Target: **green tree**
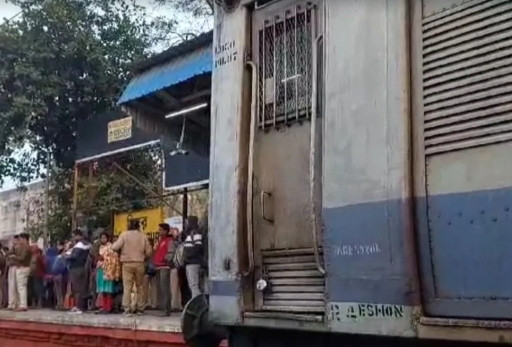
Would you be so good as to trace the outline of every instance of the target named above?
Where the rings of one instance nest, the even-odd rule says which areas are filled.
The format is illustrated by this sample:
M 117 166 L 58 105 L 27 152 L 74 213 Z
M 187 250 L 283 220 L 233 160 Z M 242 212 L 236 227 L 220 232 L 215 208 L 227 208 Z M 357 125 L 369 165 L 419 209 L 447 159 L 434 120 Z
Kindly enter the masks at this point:
M 72 171 L 75 155 L 77 126 L 82 121 L 98 115 L 114 106 L 123 88 L 131 76 L 130 69 L 133 63 L 148 56 L 159 43 L 167 42 L 175 31 L 176 21 L 163 18 L 155 18 L 150 20 L 146 9 L 136 4 L 134 0 L 9 0 L 21 8 L 21 14 L 15 18 L 0 24 L 0 184 L 6 176 L 14 176 L 18 183 L 23 184 L 41 175 L 41 168 L 46 167 L 50 152 L 53 159 L 51 177 L 49 230 L 60 238 L 69 233 L 71 222 L 73 175 Z M 30 149 L 29 154 L 13 156 L 15 150 L 28 145 Z M 113 190 L 101 190 L 102 194 L 111 194 Z M 100 194 L 99 201 L 109 198 Z
M 162 186 L 160 146 L 146 148 L 132 151 L 116 156 L 107 158 L 82 166 L 84 170 L 78 183 L 77 208 L 89 229 L 110 226 L 112 213 L 152 208 L 161 205 L 158 195 Z M 144 187 L 136 183 L 126 172 L 130 173 L 143 183 Z M 154 194 L 148 193 L 147 189 L 151 190 Z
M 174 31 L 176 23 L 160 18 L 149 20 L 146 9 L 129 0 L 10 0 L 21 8 L 21 16 L 0 25 L 0 179 L 14 174 L 22 184 L 37 175 L 47 159 L 46 151 L 51 151 L 57 168 L 68 169 L 73 165 L 77 125 L 80 121 L 97 115 L 115 105 L 118 96 L 130 77 L 130 66 L 150 53 L 155 44 L 167 40 Z M 25 143 L 29 143 L 36 156 L 13 159 L 12 152 Z
M 192 38 L 205 31 L 211 30 L 213 23 L 214 4 L 216 0 L 154 0 L 154 2 L 159 8 L 168 9 L 181 21 L 179 27 L 174 34 L 174 39 L 171 43 L 176 44 Z
M 189 13 L 197 17 L 208 17 L 213 15 L 214 7 L 214 0 L 155 0 L 156 4 L 167 5 L 172 6 L 176 10 Z

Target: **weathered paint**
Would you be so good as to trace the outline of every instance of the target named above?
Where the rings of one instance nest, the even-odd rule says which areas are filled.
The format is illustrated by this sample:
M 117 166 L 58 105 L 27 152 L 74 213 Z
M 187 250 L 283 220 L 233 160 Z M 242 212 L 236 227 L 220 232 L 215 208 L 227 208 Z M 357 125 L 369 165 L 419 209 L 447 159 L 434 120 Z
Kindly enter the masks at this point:
M 457 6 L 471 1 L 472 0 L 422 0 L 423 6 L 423 11 L 425 18 L 447 10 Z
M 404 275 L 407 271 L 407 260 L 405 256 L 405 243 L 401 232 L 406 226 L 406 217 L 404 212 L 409 204 L 408 200 L 397 199 L 381 202 L 372 202 L 335 208 L 324 208 L 324 222 L 326 226 L 325 243 L 324 247 L 328 273 L 327 290 L 327 301 L 332 302 L 372 302 L 376 303 L 409 305 L 418 304 L 417 294 L 410 278 Z
M 413 313 L 419 302 L 418 284 L 415 275 L 414 246 L 412 234 L 409 140 L 410 134 L 408 36 L 408 1 L 326 1 L 326 60 L 324 145 L 323 162 L 323 217 L 325 225 L 324 246 L 327 271 L 327 294 L 328 308 L 338 307 L 343 310 L 356 304 L 397 305 L 403 308 L 403 315 L 398 319 L 391 317 L 365 317 L 328 320 L 332 331 L 412 336 L 413 332 Z
M 512 220 L 512 165 L 508 159 L 512 144 L 506 143 L 444 154 L 429 159 L 427 168 L 428 198 L 418 202 L 419 206 L 425 206 L 426 214 L 422 216 L 426 229 L 422 229 L 423 261 L 432 267 L 424 275 L 425 286 L 427 290 L 428 312 L 432 314 L 482 318 L 511 318 L 512 277 L 509 264 L 512 260 L 512 252 L 509 246 L 512 242 L 512 237 L 509 231 Z
M 458 30 L 460 22 L 453 22 L 448 14 L 461 15 L 463 9 L 471 9 L 473 18 L 467 12 L 462 21 L 466 23 L 474 21 L 487 27 L 494 21 L 490 12 L 481 12 L 484 8 L 502 11 L 510 16 L 509 2 L 503 1 L 451 1 L 423 0 L 423 7 L 415 4 L 413 14 L 413 39 L 412 54 L 414 138 L 414 166 L 416 205 L 416 218 L 425 310 L 427 315 L 450 317 L 496 318 L 511 319 L 510 263 L 512 253 L 507 245 L 511 242 L 509 230 L 509 204 L 512 184 L 511 165 L 508 159 L 512 145 L 506 142 L 472 148 L 467 148 L 475 145 L 475 139 L 466 139 L 464 150 L 425 155 L 424 129 L 425 117 L 434 118 L 432 102 L 424 109 L 423 72 L 427 67 L 423 64 L 422 25 L 428 20 L 431 26 L 435 17 L 448 24 L 445 28 L 436 28 L 437 35 L 461 37 L 467 46 L 458 52 L 465 52 L 464 63 L 471 63 L 469 57 L 478 53 L 479 58 L 482 54 L 479 50 L 472 52 L 470 44 L 477 46 L 482 43 L 479 37 L 464 37 L 458 32 L 449 29 Z M 443 66 L 442 75 L 447 80 L 453 76 L 447 72 L 455 69 L 442 60 L 436 60 L 436 65 Z M 477 80 L 478 74 L 470 69 L 462 69 L 459 80 L 469 78 Z M 480 70 L 495 70 L 491 58 L 477 63 Z M 478 105 L 472 107 L 470 99 L 462 114 L 473 114 Z M 443 121 L 447 123 L 451 108 L 445 106 L 437 110 L 445 111 Z M 482 125 L 493 119 L 480 116 L 477 121 Z M 491 96 L 496 90 L 485 87 L 489 94 L 485 102 L 491 102 Z M 439 90 L 449 88 L 443 84 L 435 84 Z M 456 61 L 459 56 L 449 55 L 449 60 Z M 473 124 L 471 131 L 481 129 Z M 441 101 L 446 96 L 435 94 Z M 479 18 L 488 18 L 488 22 L 481 22 Z M 494 80 L 488 80 L 489 85 L 496 84 Z M 450 103 L 461 102 L 451 98 Z M 477 83 L 471 87 L 481 88 Z M 424 49 L 435 49 L 432 45 Z M 486 39 L 494 36 L 488 34 Z M 441 56 L 443 52 L 435 51 Z
M 226 60 L 226 51 L 230 55 L 237 51 L 236 57 L 214 67 L 212 81 L 212 96 L 210 170 L 210 200 L 209 223 L 211 236 L 209 240 L 209 277 L 211 281 L 227 281 L 240 283 L 239 273 L 242 271 L 238 256 L 240 248 L 242 233 L 239 227 L 242 223 L 240 213 L 246 198 L 240 194 L 243 190 L 241 177 L 247 176 L 243 169 L 245 165 L 241 159 L 242 146 L 247 135 L 243 132 L 244 91 L 245 73 L 245 53 L 247 49 L 246 35 L 247 21 L 247 9 L 240 6 L 237 10 L 226 14 L 220 7 L 215 11 L 214 50 L 214 60 Z M 235 297 L 219 295 L 215 291 L 210 297 L 211 319 L 215 322 L 230 324 L 241 322 L 241 292 Z
M 509 321 L 485 320 L 456 319 L 434 318 L 422 317 L 419 321 L 417 328 L 417 336 L 422 339 L 427 339 L 446 340 L 447 344 L 452 346 L 458 341 L 466 341 L 477 342 L 476 346 L 482 346 L 483 342 L 512 344 L 512 326 Z
M 332 301 L 327 307 L 327 321 L 329 326 L 332 330 L 352 333 L 369 334 L 367 333 L 389 336 L 406 336 L 410 337 L 415 336 L 416 332 L 411 323 L 411 319 L 415 314 L 416 309 L 411 306 L 362 303 L 358 302 L 351 303 L 343 302 L 337 303 Z
M 239 281 L 209 281 L 209 294 L 216 296 L 231 296 L 236 297 L 240 294 L 240 290 L 241 290 Z
M 323 216 L 326 228 L 324 238 L 325 259 L 328 271 L 327 284 L 327 302 L 340 304 L 353 302 L 411 306 L 419 304 L 412 243 L 409 158 L 409 83 L 407 19 L 407 1 L 340 1 L 326 0 L 325 65 L 328 72 L 325 77 L 323 168 Z M 213 75 L 211 212 L 212 234 L 210 267 L 213 271 L 209 279 L 218 282 L 211 296 L 212 316 L 216 321 L 239 323 L 236 307 L 226 308 L 227 301 L 234 302 L 230 286 L 220 285 L 222 281 L 237 281 L 235 269 L 239 268 L 236 258 L 238 215 L 237 180 L 240 127 L 238 118 L 243 112 L 240 103 L 243 77 L 241 64 L 235 60 L 217 67 Z M 227 42 L 230 51 L 243 51 L 246 14 L 242 6 L 230 14 L 218 10 L 216 17 L 214 46 L 224 47 Z M 389 330 L 396 333 L 407 330 L 402 323 L 397 324 L 395 320 L 389 320 Z M 364 330 L 367 323 L 363 320 L 350 328 L 355 332 Z M 332 331 L 348 331 L 340 324 L 329 324 Z M 411 309 L 404 310 L 404 321 L 412 322 Z M 224 270 L 225 259 L 232 260 L 232 271 Z
M 512 261 L 512 235 L 509 230 L 512 223 L 512 186 L 511 188 L 464 193 L 460 193 L 430 196 L 428 200 L 430 227 L 430 237 L 433 254 L 433 261 L 435 284 L 438 298 L 459 300 L 463 299 L 505 301 L 509 301 L 512 296 L 512 271 L 510 265 Z M 496 318 L 505 318 L 500 315 Z
M 511 241 L 506 234 L 506 225 L 510 222 L 506 203 L 512 196 L 512 183 L 507 175 L 512 165 L 506 158 L 511 148 L 501 145 L 501 155 L 458 152 L 462 159 L 443 155 L 429 161 L 430 168 L 426 166 L 423 140 L 421 22 L 425 11 L 434 16 L 445 7 L 469 2 L 463 0 L 385 1 L 326 0 L 325 44 L 326 61 L 323 160 L 323 219 L 325 224 L 324 251 L 327 270 L 327 316 L 325 328 L 335 332 L 429 337 L 443 337 L 442 328 L 419 322 L 420 302 L 413 227 L 417 227 L 419 242 L 422 248 L 420 262 L 427 300 L 430 313 L 464 312 L 468 316 L 494 315 L 504 317 L 512 312 L 511 307 L 496 298 L 508 296 L 511 284 L 501 267 L 509 257 L 507 246 Z M 235 189 L 217 191 L 236 180 L 231 170 L 242 167 L 232 135 L 241 136 L 233 123 L 231 129 L 213 130 L 214 136 L 221 137 L 218 152 L 220 157 L 226 158 L 221 149 L 230 155 L 227 166 L 217 158 L 217 166 L 221 168 L 218 178 L 216 203 L 219 233 L 211 247 L 223 246 L 213 261 L 219 267 L 211 279 L 219 281 L 213 297 L 213 315 L 219 314 L 228 324 L 240 326 L 239 316 L 240 304 L 233 288 L 243 288 L 226 282 L 241 283 L 233 273 L 221 269 L 226 258 L 246 250 L 238 248 L 241 243 L 231 241 L 237 227 L 235 212 L 227 209 L 237 205 Z M 275 317 L 246 318 L 245 325 L 307 330 L 306 324 L 293 317 L 282 319 Z M 486 211 L 501 211 L 498 216 L 480 217 L 478 226 L 463 218 L 448 226 L 447 219 L 460 218 L 460 212 L 474 214 L 476 206 L 485 206 Z M 238 15 L 245 10 L 240 9 L 230 14 L 217 14 L 217 27 L 226 38 L 225 28 L 242 28 Z M 479 281 L 470 278 L 472 292 L 467 290 L 464 277 L 473 265 L 456 257 L 462 254 L 467 258 L 475 251 L 481 261 L 477 268 Z M 234 122 L 242 112 L 231 104 L 238 99 L 237 88 L 225 87 L 224 98 L 230 90 L 230 98 L 218 103 L 220 109 L 237 110 L 229 115 Z M 447 299 L 482 295 L 481 300 L 441 300 L 435 296 L 435 286 L 444 291 Z M 472 336 L 468 340 L 500 340 L 503 329 L 496 333 L 485 332 L 482 339 Z M 434 243 L 437 249 L 430 257 L 430 228 L 436 227 Z M 427 213 L 426 174 L 430 175 L 428 202 L 433 209 Z M 446 335 L 462 338 L 452 326 Z M 436 209 L 443 212 L 436 222 L 431 219 Z M 346 312 L 339 320 L 331 314 L 335 312 Z M 217 80 L 218 85 L 227 80 L 227 73 Z M 416 214 L 414 224 L 411 216 L 413 204 Z M 491 242 L 499 248 L 490 253 Z M 436 263 L 441 272 L 435 273 L 432 268 Z M 442 171 L 432 171 L 432 167 L 443 167 Z M 470 158 L 478 159 L 472 167 Z M 484 266 L 496 268 L 486 272 Z M 469 174 L 480 179 L 467 179 Z M 490 239 L 483 231 L 492 233 Z M 356 316 L 346 313 L 358 311 Z M 230 120 L 222 118 L 227 126 Z M 410 28 L 409 14 L 413 24 Z

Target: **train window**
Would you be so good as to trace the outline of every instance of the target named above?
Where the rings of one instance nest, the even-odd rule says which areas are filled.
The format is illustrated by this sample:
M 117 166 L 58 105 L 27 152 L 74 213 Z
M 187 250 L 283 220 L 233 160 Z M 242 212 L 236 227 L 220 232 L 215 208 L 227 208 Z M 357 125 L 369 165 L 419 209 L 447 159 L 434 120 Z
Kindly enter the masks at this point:
M 311 114 L 312 68 L 312 7 L 296 6 L 294 11 L 288 10 L 282 15 L 275 16 L 271 19 L 265 21 L 265 25 L 258 33 L 259 96 L 258 119 L 259 128 L 263 129 L 283 124 L 289 124 L 309 118 Z

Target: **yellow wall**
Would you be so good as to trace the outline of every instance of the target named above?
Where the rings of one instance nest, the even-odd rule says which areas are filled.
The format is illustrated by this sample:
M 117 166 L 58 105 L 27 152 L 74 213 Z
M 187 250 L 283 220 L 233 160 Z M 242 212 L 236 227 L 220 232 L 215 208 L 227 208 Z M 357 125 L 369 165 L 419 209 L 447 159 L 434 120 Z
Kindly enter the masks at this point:
M 163 210 L 161 207 L 159 208 L 145 210 L 135 211 L 127 213 L 115 214 L 114 217 L 114 235 L 118 235 L 124 231 L 126 231 L 128 227 L 128 221 L 131 219 L 140 219 L 141 223 L 142 231 L 147 234 L 153 234 L 158 232 L 158 225 L 163 222 L 164 217 L 163 214 Z

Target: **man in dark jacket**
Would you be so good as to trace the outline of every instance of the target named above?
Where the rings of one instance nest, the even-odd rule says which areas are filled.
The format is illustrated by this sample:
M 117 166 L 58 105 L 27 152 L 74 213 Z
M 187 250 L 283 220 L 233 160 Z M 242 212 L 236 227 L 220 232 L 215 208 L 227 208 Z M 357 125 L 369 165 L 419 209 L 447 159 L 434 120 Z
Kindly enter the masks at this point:
M 89 242 L 84 238 L 82 232 L 76 229 L 73 233 L 73 237 L 76 245 L 66 253 L 69 270 L 69 276 L 71 283 L 75 303 L 75 307 L 70 312 L 76 314 L 81 314 L 87 307 L 86 298 L 87 300 L 88 276 L 86 265 L 88 259 L 91 246 Z
M 192 298 L 193 298 L 201 294 L 200 281 L 201 268 L 204 261 L 204 253 L 203 236 L 198 224 L 198 218 L 195 216 L 189 216 L 185 222 L 184 260 L 186 271 L 187 280 L 190 289 Z

